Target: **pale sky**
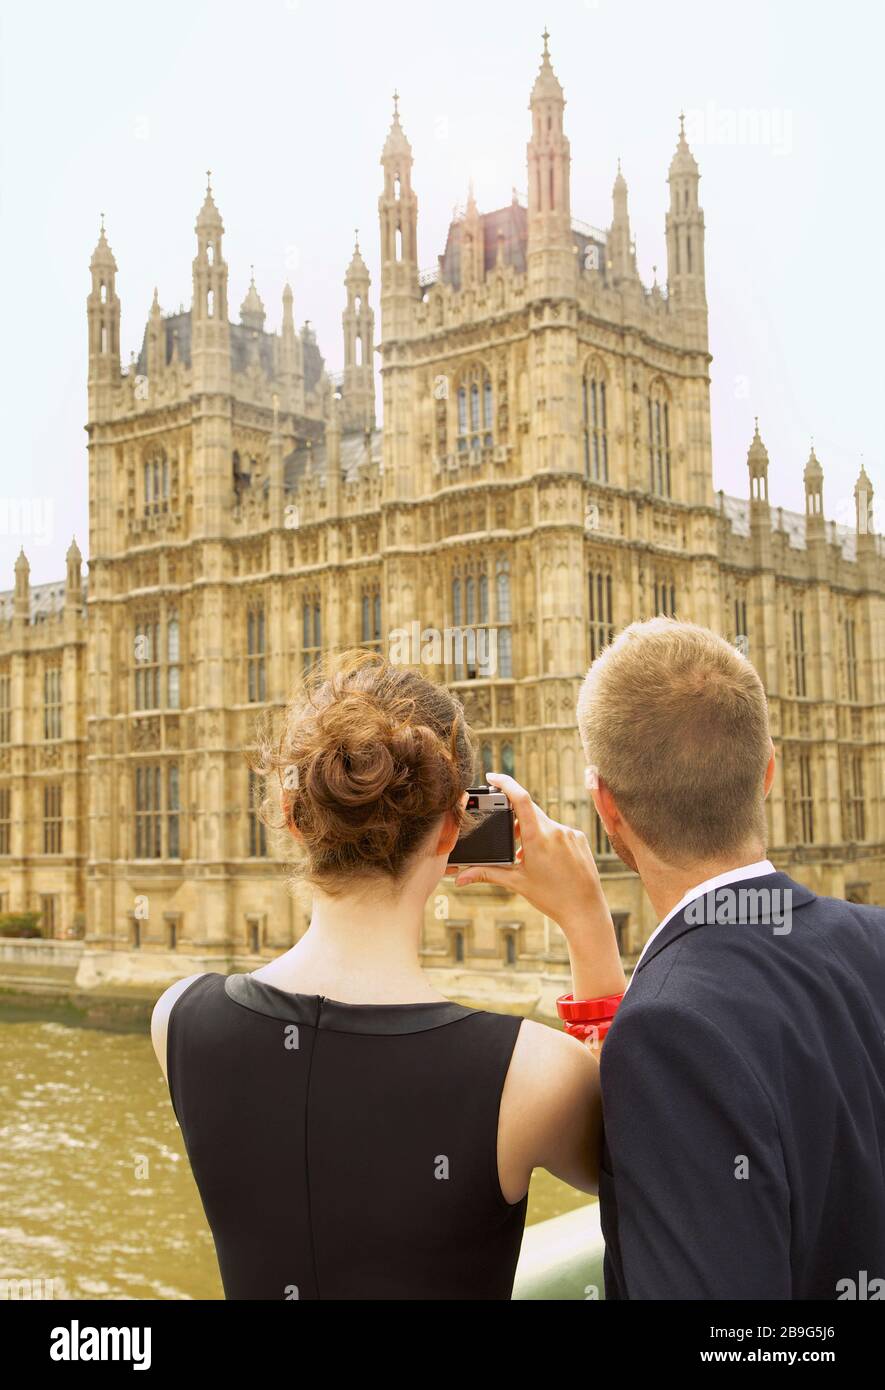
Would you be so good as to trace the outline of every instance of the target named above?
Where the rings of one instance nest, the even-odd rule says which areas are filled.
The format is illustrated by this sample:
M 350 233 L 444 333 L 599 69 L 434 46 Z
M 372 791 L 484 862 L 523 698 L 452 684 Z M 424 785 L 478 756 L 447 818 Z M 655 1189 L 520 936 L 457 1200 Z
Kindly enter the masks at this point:
M 140 343 L 155 284 L 165 311 L 190 304 L 195 221 L 209 169 L 224 224 L 231 314 L 236 319 L 253 264 L 271 329 L 280 326 L 282 283 L 291 278 L 297 324 L 312 320 L 330 371 L 341 369 L 342 279 L 358 226 L 378 316 L 378 163 L 397 87 L 403 124 L 414 150 L 420 266 L 435 266 L 454 205 L 463 203 L 472 177 L 481 212 L 501 206 L 526 185 L 527 106 L 547 24 L 553 65 L 565 89 L 574 217 L 607 227 L 617 156 L 622 159 L 641 274 L 665 281 L 666 176 L 684 106 L 690 142 L 700 166 L 711 340 L 714 486 L 747 495 L 746 453 L 757 413 L 771 461 L 772 504 L 803 509 L 802 471 L 812 438 L 825 472 L 825 513 L 853 521 L 852 491 L 862 457 L 881 504 L 885 494 L 882 351 L 885 298 L 878 246 L 883 224 L 881 66 L 885 28 L 879 3 L 747 0 L 739 6 L 685 0 L 405 1 L 369 4 L 338 0 L 153 0 L 147 7 L 100 0 L 1 3 L 0 9 L 0 248 L 2 252 L 2 471 L 0 475 L 0 589 L 12 587 L 14 558 L 23 541 L 36 583 L 61 577 L 72 531 L 87 555 L 86 371 L 88 266 L 103 210 L 118 269 L 124 363 Z M 20 534 L 22 501 L 31 512 L 31 535 Z

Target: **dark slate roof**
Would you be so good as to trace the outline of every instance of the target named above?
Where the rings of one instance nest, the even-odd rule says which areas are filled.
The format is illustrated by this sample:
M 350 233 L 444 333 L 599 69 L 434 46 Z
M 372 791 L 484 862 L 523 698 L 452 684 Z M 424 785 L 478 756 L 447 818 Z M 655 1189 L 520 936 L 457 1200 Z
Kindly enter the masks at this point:
M 30 586 L 30 623 L 36 624 L 63 611 L 66 585 L 64 580 Z M 0 620 L 9 621 L 14 617 L 14 589 L 0 592 Z M 82 582 L 83 602 L 85 608 L 87 583 L 85 577 Z
M 507 207 L 479 215 L 483 233 L 485 273 L 491 272 L 497 263 L 499 235 L 503 246 L 503 263 L 513 266 L 518 273 L 525 273 L 528 230 L 528 209 L 516 200 Z M 460 290 L 460 263 L 461 241 L 464 222 L 459 216 L 449 225 L 445 253 L 440 257 L 439 280 Z M 573 241 L 578 251 L 580 267 L 585 267 L 587 249 L 591 244 L 599 247 L 598 268 L 604 272 L 605 263 L 603 234 L 594 230 L 574 227 L 572 233 Z
M 162 320 L 165 333 L 165 360 L 167 364 L 171 361 L 174 341 L 177 332 L 179 358 L 186 367 L 191 365 L 191 312 L 188 310 L 166 316 Z M 321 378 L 325 364 L 312 331 L 306 326 L 301 331 L 306 391 L 313 390 Z M 230 323 L 231 361 L 234 372 L 244 371 L 249 361 L 249 349 L 253 330 L 242 324 Z M 259 359 L 265 373 L 271 380 L 274 372 L 274 334 L 263 331 L 258 331 Z M 147 372 L 147 341 L 148 325 L 146 325 L 135 371 L 142 376 Z
M 178 313 L 164 316 L 162 321 L 165 332 L 165 360 L 167 364 L 171 361 L 175 336 L 177 332 L 179 358 L 186 367 L 191 365 L 191 315 L 189 310 Z M 147 371 L 147 335 L 149 325 L 146 325 L 136 367 L 137 374 L 144 375 Z
M 324 439 L 309 448 L 305 445 L 299 445 L 284 461 L 284 485 L 286 491 L 291 491 L 304 475 L 308 460 L 310 456 L 313 477 L 324 478 L 326 473 L 326 443 Z M 363 430 L 343 434 L 341 442 L 341 460 L 342 478 L 345 483 L 357 480 L 359 465 L 367 460 L 366 436 Z M 369 454 L 374 465 L 380 464 L 382 456 L 382 430 L 376 428 L 369 439 Z

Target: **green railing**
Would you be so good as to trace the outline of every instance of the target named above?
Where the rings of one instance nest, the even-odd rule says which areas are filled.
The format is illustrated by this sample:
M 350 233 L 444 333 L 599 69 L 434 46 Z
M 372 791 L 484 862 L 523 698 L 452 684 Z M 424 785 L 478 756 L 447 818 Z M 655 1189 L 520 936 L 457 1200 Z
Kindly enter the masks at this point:
M 514 1300 L 583 1300 L 604 1298 L 603 1273 L 604 1244 L 600 1227 L 598 1203 L 593 1202 L 557 1217 L 526 1227 L 512 1295 Z

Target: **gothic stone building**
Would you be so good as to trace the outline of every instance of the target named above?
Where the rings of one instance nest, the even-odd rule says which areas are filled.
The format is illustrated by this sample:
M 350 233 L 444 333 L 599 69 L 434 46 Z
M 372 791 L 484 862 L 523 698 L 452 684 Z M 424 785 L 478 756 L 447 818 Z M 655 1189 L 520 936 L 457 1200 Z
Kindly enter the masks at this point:
M 376 349 L 369 274 L 357 245 L 345 277 L 344 372 L 330 376 L 310 327 L 294 328 L 292 290 L 283 289 L 281 331 L 270 332 L 253 278 L 236 323 L 230 321 L 222 221 L 209 186 L 197 220 L 191 309 L 164 315 L 155 293 L 139 357 L 122 371 L 116 265 L 103 228 L 90 265 L 88 415 L 90 529 L 88 589 L 75 543 L 68 552 L 66 582 L 31 588 L 24 553 L 17 559 L 14 590 L 0 598 L 0 906 L 42 910 L 45 930 L 60 935 L 83 931 L 94 980 L 224 967 L 286 949 L 307 927 L 308 902 L 289 890 L 260 820 L 244 756 L 259 711 L 282 706 L 295 679 L 323 650 L 355 644 L 387 650 L 393 634 L 492 630 L 495 648 L 439 643 L 422 669 L 457 690 L 478 735 L 482 765 L 515 772 L 553 816 L 584 827 L 596 849 L 627 958 L 636 953 L 655 922 L 637 879 L 612 855 L 585 795 L 574 713 L 578 685 L 593 657 L 625 623 L 663 611 L 698 621 L 740 642 L 768 690 L 780 771 L 768 807 L 772 857 L 820 892 L 885 903 L 885 552 L 872 527 L 872 487 L 861 470 L 853 527 L 824 519 L 822 469 L 813 452 L 805 469 L 806 513 L 800 517 L 769 506 L 767 454 L 757 429 L 748 453 L 748 499 L 713 492 L 704 235 L 698 168 L 682 128 L 668 174 L 667 287 L 640 283 L 620 168 L 607 231 L 573 219 L 563 92 L 551 66 L 546 43 L 531 97 L 526 197 L 481 214 L 471 193 L 433 270 L 421 270 L 412 153 L 396 108 L 380 161 L 381 340 Z M 443 885 L 427 910 L 425 963 L 448 968 L 453 991 L 485 974 L 491 988 L 558 989 L 567 957 L 557 928 L 503 890 Z M 384 427 L 376 429 L 373 360 L 380 352 Z

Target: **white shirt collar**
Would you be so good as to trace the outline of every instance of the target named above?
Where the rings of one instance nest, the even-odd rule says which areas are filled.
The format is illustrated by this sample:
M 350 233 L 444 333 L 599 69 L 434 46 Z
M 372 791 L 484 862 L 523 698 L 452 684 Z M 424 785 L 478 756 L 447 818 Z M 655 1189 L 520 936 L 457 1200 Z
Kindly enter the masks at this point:
M 644 945 L 627 985 L 628 988 L 651 944 L 667 924 L 691 902 L 710 891 L 734 882 L 778 872 L 769 860 L 762 860 L 754 863 L 729 870 L 706 881 L 689 890 L 658 925 Z

